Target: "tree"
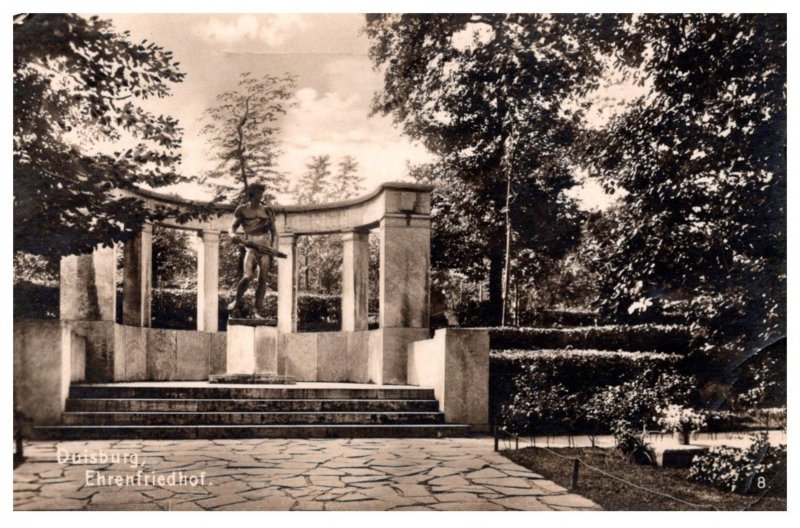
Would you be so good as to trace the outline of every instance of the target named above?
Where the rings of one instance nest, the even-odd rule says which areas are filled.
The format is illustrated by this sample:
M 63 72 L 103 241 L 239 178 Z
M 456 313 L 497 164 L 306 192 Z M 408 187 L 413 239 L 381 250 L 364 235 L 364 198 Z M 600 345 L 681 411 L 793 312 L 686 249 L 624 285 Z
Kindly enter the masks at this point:
M 298 244 L 298 251 L 302 258 L 299 273 L 301 280 L 301 287 L 307 291 L 329 294 L 338 293 L 341 274 L 341 241 L 330 236 L 318 236 L 302 237 Z M 293 190 L 296 202 L 307 205 L 318 204 L 328 201 L 333 187 L 331 180 L 332 176 L 330 155 L 319 155 L 311 157 L 306 166 L 306 171 L 302 176 Z
M 176 120 L 168 116 L 154 115 L 138 105 L 141 99 L 168 97 L 171 83 L 181 82 L 184 77 L 171 53 L 151 42 L 131 43 L 128 32 L 117 32 L 109 21 L 70 14 L 17 15 L 14 20 L 14 127 L 13 150 L 14 210 L 14 250 L 51 257 L 91 251 L 98 244 L 108 245 L 128 238 L 137 232 L 144 221 L 157 219 L 172 212 L 146 210 L 143 201 L 124 193 L 138 185 L 159 187 L 184 180 L 174 171 L 180 157 L 181 130 Z
M 268 74 L 257 80 L 249 73 L 242 73 L 237 88 L 217 95 L 217 105 L 209 108 L 204 112 L 202 119 L 206 124 L 202 132 L 209 137 L 209 145 L 219 164 L 206 175 L 203 181 L 210 181 L 216 188 L 218 200 L 232 200 L 241 196 L 249 183 L 260 183 L 265 185 L 268 197 L 274 201 L 276 193 L 285 191 L 286 177 L 276 169 L 276 160 L 279 154 L 279 118 L 292 105 L 291 101 L 294 96 L 295 78 L 289 74 L 279 77 Z
M 344 200 L 358 195 L 363 189 L 362 185 L 363 177 L 358 174 L 358 163 L 354 157 L 347 155 L 341 159 L 338 165 L 338 172 L 333 175 L 331 179 L 332 194 L 337 199 Z
M 686 300 L 688 316 L 698 334 L 703 335 L 702 347 L 715 355 L 718 371 L 703 374 L 723 377 L 747 355 L 785 334 L 786 282 L 786 15 L 643 15 L 631 20 L 617 42 L 617 61 L 633 69 L 649 91 L 593 138 L 587 151 L 595 172 L 609 188 L 627 190 L 619 208 L 608 215 L 606 235 L 596 240 L 596 255 L 603 281 L 602 304 L 608 312 L 621 313 L 634 309 L 655 308 L 676 295 Z
M 175 287 L 189 289 L 196 287 L 197 281 L 197 253 L 191 246 L 190 233 L 182 230 L 156 226 L 153 232 L 152 242 L 153 262 L 153 281 L 154 287 Z
M 330 155 L 320 155 L 318 156 L 313 156 L 306 165 L 307 170 L 300 179 L 294 189 L 294 193 L 297 203 L 302 204 L 318 204 L 324 201 L 330 189 L 331 168 Z
M 566 103 L 596 86 L 604 68 L 600 52 L 606 52 L 618 18 L 580 15 L 505 14 L 457 15 L 367 15 L 367 34 L 371 41 L 370 56 L 374 64 L 385 72 L 383 91 L 374 99 L 374 113 L 391 114 L 409 136 L 418 140 L 439 157 L 431 177 L 440 184 L 434 198 L 445 234 L 459 233 L 448 240 L 441 239 L 450 263 L 457 259 L 469 268 L 488 267 L 490 304 L 489 323 L 501 322 L 505 314 L 503 299 L 507 301 L 513 256 L 525 248 L 535 257 L 563 253 L 580 229 L 575 225 L 563 191 L 575 185 L 569 154 L 582 128 L 582 109 Z M 460 243 L 464 234 L 472 244 Z M 455 258 L 450 248 L 462 254 Z

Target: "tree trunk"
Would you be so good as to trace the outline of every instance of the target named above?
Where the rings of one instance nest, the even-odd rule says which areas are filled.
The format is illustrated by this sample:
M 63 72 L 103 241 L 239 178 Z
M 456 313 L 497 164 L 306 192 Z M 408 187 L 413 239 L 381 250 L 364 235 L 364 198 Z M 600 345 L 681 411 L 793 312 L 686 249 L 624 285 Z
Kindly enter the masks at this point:
M 509 291 L 511 267 L 511 257 L 512 229 L 510 209 L 511 205 L 511 175 L 509 170 L 507 177 L 507 182 L 505 198 L 505 239 L 504 264 L 502 294 L 501 326 L 505 326 L 508 324 L 509 300 Z
M 490 249 L 490 253 L 489 258 L 490 262 L 488 292 L 488 306 L 485 324 L 492 326 L 498 325 L 502 319 L 503 302 L 502 301 L 503 279 L 504 257 L 503 246 L 500 244 L 494 244 Z

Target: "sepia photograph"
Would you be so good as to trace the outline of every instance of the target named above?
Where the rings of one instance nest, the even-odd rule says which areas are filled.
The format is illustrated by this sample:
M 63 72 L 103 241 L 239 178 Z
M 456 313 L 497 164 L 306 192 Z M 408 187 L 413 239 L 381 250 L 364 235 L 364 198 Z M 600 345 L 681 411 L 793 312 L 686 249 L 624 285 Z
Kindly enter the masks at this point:
M 13 236 L 13 503 L 16 511 L 520 511 L 524 512 L 783 511 L 787 507 L 787 13 L 597 13 L 539 12 L 536 3 L 509 12 L 355 13 L 26 13 L 17 5 L 8 41 L 13 40 L 13 207 L 6 208 Z

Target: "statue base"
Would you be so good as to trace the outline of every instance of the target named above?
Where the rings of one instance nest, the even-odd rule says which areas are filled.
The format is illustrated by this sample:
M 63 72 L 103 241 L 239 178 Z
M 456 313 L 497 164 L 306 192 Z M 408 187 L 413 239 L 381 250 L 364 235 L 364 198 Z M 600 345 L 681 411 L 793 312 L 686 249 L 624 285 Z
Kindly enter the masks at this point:
M 257 327 L 263 326 L 272 327 L 277 327 L 277 318 L 229 318 L 227 323 L 229 326 L 234 325 Z
M 287 376 L 282 376 L 275 373 L 261 373 L 257 374 L 228 374 L 210 375 L 209 382 L 213 384 L 271 384 L 292 385 L 297 382 L 292 378 Z

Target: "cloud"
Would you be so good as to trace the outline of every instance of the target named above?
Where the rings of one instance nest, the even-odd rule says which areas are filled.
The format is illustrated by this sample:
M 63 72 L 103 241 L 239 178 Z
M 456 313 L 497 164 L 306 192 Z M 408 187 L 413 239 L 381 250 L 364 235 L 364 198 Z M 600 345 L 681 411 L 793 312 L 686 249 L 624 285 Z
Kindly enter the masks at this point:
M 301 176 L 310 157 L 318 155 L 330 155 L 332 162 L 336 165 L 346 154 L 355 157 L 359 164 L 359 172 L 365 178 L 364 185 L 368 191 L 383 182 L 400 180 L 406 176 L 406 161 L 417 162 L 428 161 L 431 156 L 423 147 L 414 144 L 393 126 L 390 118 L 381 116 L 369 117 L 369 101 L 357 93 L 326 92 L 321 94 L 312 88 L 302 88 L 295 93 L 299 104 L 290 110 L 284 121 L 282 155 L 278 160 L 281 168 L 293 182 Z
M 311 25 L 300 14 L 283 14 L 281 15 L 264 15 L 258 16 L 246 15 L 213 16 L 195 26 L 195 32 L 199 35 L 212 41 L 227 44 L 233 44 L 245 42 L 261 42 L 271 47 L 279 46 L 298 33 L 307 29 Z

